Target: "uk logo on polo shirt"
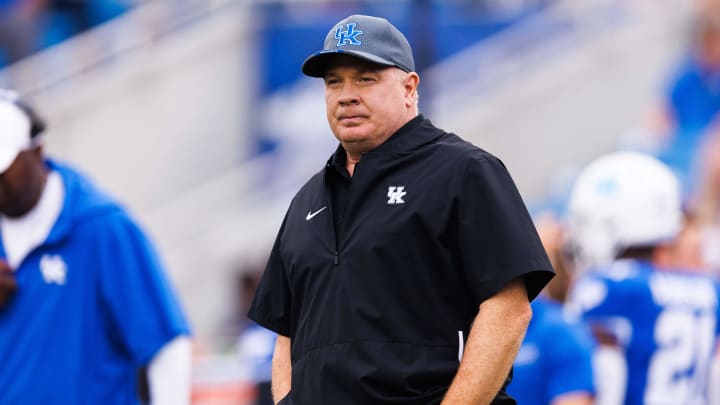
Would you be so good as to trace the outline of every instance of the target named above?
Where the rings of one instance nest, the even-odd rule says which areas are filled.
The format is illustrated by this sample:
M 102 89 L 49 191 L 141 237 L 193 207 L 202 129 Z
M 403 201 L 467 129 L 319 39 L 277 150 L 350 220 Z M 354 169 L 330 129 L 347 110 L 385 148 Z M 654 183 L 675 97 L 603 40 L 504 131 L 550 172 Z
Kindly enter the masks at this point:
M 60 255 L 52 255 L 46 254 L 41 257 L 39 267 L 44 280 L 48 284 L 54 283 L 58 285 L 64 285 L 66 281 L 67 266 L 66 264 Z
M 387 204 L 390 205 L 404 204 L 405 202 L 402 198 L 408 193 L 404 191 L 405 186 L 389 186 L 387 195 L 389 199 L 388 198 Z

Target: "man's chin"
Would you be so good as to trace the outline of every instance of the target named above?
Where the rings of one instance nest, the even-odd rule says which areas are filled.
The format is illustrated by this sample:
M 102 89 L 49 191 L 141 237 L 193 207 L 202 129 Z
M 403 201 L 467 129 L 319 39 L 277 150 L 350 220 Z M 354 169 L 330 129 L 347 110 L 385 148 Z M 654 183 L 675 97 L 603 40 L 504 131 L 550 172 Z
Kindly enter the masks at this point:
M 344 144 L 361 144 L 367 142 L 368 138 L 367 134 L 363 131 L 349 131 L 340 131 L 336 136 L 339 141 Z
M 359 154 L 364 153 L 374 148 L 370 143 L 367 138 L 356 137 L 358 138 L 348 138 L 340 139 L 340 143 L 341 143 L 346 152 L 353 154 Z

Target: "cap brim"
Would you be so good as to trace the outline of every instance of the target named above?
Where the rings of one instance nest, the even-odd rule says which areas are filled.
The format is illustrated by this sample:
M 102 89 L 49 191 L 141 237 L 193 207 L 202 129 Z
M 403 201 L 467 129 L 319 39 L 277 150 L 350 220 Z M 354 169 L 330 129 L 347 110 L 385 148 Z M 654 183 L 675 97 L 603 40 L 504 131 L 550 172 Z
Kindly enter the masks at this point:
M 352 56 L 384 66 L 396 66 L 406 71 L 406 69 L 391 62 L 385 59 L 362 51 L 342 50 L 329 50 L 325 51 L 321 51 L 310 56 L 305 60 L 302 66 L 302 72 L 306 75 L 313 77 L 324 77 L 327 70 L 328 62 L 339 54 L 348 55 Z
M 13 163 L 20 152 L 26 149 L 31 145 L 30 130 L 31 124 L 29 118 L 14 103 L 0 101 L 0 173 L 4 173 Z

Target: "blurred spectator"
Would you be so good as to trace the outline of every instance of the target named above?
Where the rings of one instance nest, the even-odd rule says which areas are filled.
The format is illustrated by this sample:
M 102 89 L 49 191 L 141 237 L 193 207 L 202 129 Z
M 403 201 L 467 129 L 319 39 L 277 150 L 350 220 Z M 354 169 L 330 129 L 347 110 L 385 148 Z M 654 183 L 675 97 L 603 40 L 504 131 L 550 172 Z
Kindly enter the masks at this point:
M 711 132 L 720 110 L 720 8 L 714 2 L 698 2 L 688 28 L 689 44 L 685 54 L 672 73 L 666 85 L 666 91 L 660 107 L 652 111 L 640 130 L 628 132 L 621 142 L 623 148 L 628 147 L 654 154 L 677 174 L 681 182 L 683 198 L 692 204 L 696 203 L 704 168 L 698 163 L 701 157 L 699 153 L 707 139 L 707 134 Z
M 707 171 L 720 164 L 720 154 L 716 153 L 709 154 L 702 152 L 717 142 L 710 140 L 716 129 L 720 107 L 720 2 L 698 2 L 690 28 L 690 43 L 687 54 L 677 68 L 668 84 L 663 106 L 651 115 L 646 125 L 650 136 L 641 141 L 644 147 L 655 154 L 676 172 L 680 179 L 684 198 L 693 210 L 698 210 L 699 219 L 702 223 L 710 220 L 709 213 L 717 203 L 713 201 L 719 198 L 714 184 L 716 175 Z
M 698 14 L 691 29 L 691 45 L 689 53 L 670 85 L 668 97 L 668 117 L 671 130 L 679 135 L 692 136 L 705 130 L 713 121 L 720 108 L 720 10 L 713 9 L 701 14 Z
M 128 0 L 0 0 L 0 66 L 11 64 L 44 48 L 54 45 L 111 19 L 127 11 L 135 2 Z
M 720 19 L 720 1 L 714 0 L 696 1 L 689 52 L 675 76 L 670 82 L 665 104 L 660 113 L 651 116 L 649 123 L 650 132 L 660 139 L 660 147 L 653 150 L 660 159 L 674 170 L 681 182 L 685 207 L 692 216 L 685 235 L 698 237 L 697 246 L 704 263 L 700 263 L 702 268 L 716 267 L 719 263 L 717 250 L 708 243 L 716 241 L 720 222 L 720 115 Z
M 47 0 L 0 0 L 0 65 L 13 63 L 37 51 L 40 45 L 43 33 L 43 15 L 47 7 Z

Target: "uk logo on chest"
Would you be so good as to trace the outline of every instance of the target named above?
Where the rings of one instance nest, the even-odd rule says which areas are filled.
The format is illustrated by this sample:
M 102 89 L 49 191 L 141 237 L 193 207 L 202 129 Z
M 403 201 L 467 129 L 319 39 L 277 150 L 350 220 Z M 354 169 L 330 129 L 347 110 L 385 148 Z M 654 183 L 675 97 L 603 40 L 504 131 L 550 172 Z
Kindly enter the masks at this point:
M 60 255 L 45 254 L 40 258 L 39 267 L 42 277 L 46 284 L 53 284 L 61 286 L 65 285 L 67 277 L 67 272 L 68 268 L 66 263 Z
M 388 205 L 395 205 L 404 204 L 405 202 L 404 197 L 408 194 L 405 190 L 405 186 L 389 186 L 387 194 L 388 199 L 387 202 Z

